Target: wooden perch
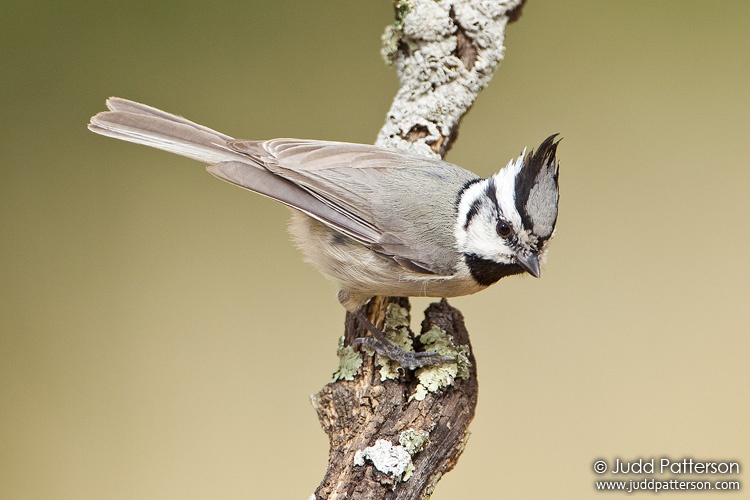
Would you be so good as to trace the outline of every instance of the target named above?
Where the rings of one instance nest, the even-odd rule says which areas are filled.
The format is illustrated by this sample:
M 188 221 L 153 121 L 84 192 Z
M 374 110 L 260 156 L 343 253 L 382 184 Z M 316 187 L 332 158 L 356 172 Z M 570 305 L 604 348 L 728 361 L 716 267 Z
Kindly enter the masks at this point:
M 328 468 L 324 478 L 311 499 L 428 499 L 441 476 L 454 467 L 466 444 L 477 401 L 476 365 L 462 314 L 443 300 L 428 306 L 419 336 L 409 330 L 409 299 L 394 297 L 376 297 L 366 307 L 367 317 L 393 340 L 408 349 L 422 350 L 426 347 L 457 358 L 458 362 L 409 372 L 398 368 L 389 361 L 353 350 L 350 345 L 354 339 L 368 335 L 353 315 L 347 313 L 345 332 L 339 351 L 340 366 L 334 377 L 312 400 L 322 426 L 330 441 Z M 506 24 L 518 18 L 523 0 L 395 0 L 396 19 L 383 36 L 383 56 L 395 66 L 402 83 L 375 144 L 433 157 L 443 157 L 457 136 L 460 120 L 489 81 L 503 56 L 503 38 Z
M 367 356 L 351 381 L 341 380 L 328 384 L 312 399 L 321 423 L 330 440 L 330 454 L 326 476 L 315 494 L 317 498 L 381 499 L 388 498 L 422 498 L 428 496 L 442 475 L 453 468 L 468 438 L 468 426 L 474 415 L 478 390 L 474 358 L 468 350 L 468 368 L 465 378 L 457 378 L 447 390 L 426 393 L 421 400 L 417 399 L 419 379 L 414 372 L 402 371 L 397 378 L 381 381 L 381 374 L 373 356 Z M 458 345 L 469 346 L 469 338 L 460 312 L 444 300 L 429 306 L 421 330 L 423 334 L 436 327 L 451 334 Z M 409 304 L 406 298 L 381 298 L 371 302 L 369 313 L 385 307 L 408 310 Z M 346 324 L 346 343 L 367 333 L 349 313 Z

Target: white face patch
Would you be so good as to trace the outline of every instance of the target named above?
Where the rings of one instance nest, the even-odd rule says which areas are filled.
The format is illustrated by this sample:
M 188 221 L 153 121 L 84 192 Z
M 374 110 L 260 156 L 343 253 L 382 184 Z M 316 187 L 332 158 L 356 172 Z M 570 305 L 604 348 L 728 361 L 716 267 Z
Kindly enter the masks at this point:
M 515 263 L 514 251 L 503 238 L 498 235 L 497 230 L 498 215 L 510 224 L 514 232 L 521 236 L 521 217 L 515 206 L 515 178 L 521 169 L 523 156 L 515 161 L 511 161 L 505 168 L 488 179 L 477 182 L 469 186 L 463 193 L 459 201 L 457 223 L 454 229 L 458 252 L 471 254 L 500 263 Z M 497 206 L 488 190 L 494 188 L 494 197 L 497 201 Z
M 464 190 L 459 200 L 458 209 L 458 217 L 455 231 L 457 242 L 464 236 L 465 231 L 463 229 L 467 222 L 471 208 L 475 201 L 483 195 L 487 185 L 487 180 L 481 180 L 474 183 Z
M 516 207 L 515 198 L 515 179 L 520 171 L 523 164 L 523 157 L 527 151 L 524 150 L 523 154 L 514 161 L 510 161 L 507 166 L 492 176 L 496 187 L 497 198 L 503 217 L 512 224 L 514 230 L 519 231 L 522 225 L 521 217 Z

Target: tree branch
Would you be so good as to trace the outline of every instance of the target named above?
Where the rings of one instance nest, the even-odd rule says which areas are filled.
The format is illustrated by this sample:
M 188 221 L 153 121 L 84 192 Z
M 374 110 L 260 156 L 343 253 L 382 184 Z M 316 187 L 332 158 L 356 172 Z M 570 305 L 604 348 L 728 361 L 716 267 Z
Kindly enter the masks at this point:
M 396 68 L 401 84 L 375 144 L 381 146 L 407 150 L 430 156 L 444 156 L 456 137 L 460 120 L 473 104 L 479 92 L 488 84 L 504 54 L 503 40 L 505 27 L 509 21 L 518 19 L 524 0 L 487 1 L 477 0 L 395 0 L 396 20 L 383 34 L 382 56 Z
M 377 356 L 365 356 L 349 347 L 353 339 L 369 335 L 352 314 L 347 313 L 345 334 L 339 349 L 340 365 L 333 379 L 312 400 L 322 426 L 329 437 L 330 447 L 327 473 L 311 499 L 396 499 L 429 498 L 440 477 L 455 466 L 468 438 L 468 427 L 474 415 L 478 390 L 474 357 L 461 313 L 443 300 L 428 306 L 419 336 L 409 330 L 409 303 L 407 298 L 377 297 L 366 306 L 366 315 L 392 340 L 408 349 L 421 350 L 426 347 L 456 358 L 458 362 L 408 372 Z M 383 56 L 396 67 L 401 85 L 377 139 L 376 145 L 405 150 L 431 157 L 443 157 L 457 137 L 460 120 L 489 81 L 503 56 L 503 37 L 506 24 L 518 17 L 523 0 L 395 0 L 396 21 L 383 34 Z

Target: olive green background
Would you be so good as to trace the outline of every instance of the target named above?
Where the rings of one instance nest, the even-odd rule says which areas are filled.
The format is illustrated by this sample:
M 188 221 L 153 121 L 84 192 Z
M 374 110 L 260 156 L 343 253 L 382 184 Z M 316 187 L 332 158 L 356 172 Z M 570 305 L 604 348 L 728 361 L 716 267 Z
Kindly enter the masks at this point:
M 2 499 L 224 499 L 307 498 L 323 476 L 328 444 L 307 398 L 330 380 L 344 314 L 335 298 L 335 287 L 302 261 L 286 236 L 286 208 L 211 178 L 197 162 L 88 133 L 85 124 L 111 94 L 141 100 L 241 138 L 300 137 L 372 143 L 399 83 L 379 57 L 380 34 L 393 17 L 389 1 L 166 1 L 158 2 L 4 2 L 0 10 L 0 493 Z M 750 224 L 750 57 L 750 2 L 529 1 L 521 20 L 507 29 L 506 60 L 464 121 L 449 160 L 487 176 L 553 132 L 561 132 L 561 200 L 558 230 L 540 280 L 511 277 L 479 295 L 452 300 L 466 314 L 480 373 L 480 400 L 469 443 L 457 468 L 442 480 L 433 498 L 604 498 L 594 490 L 593 461 L 661 457 L 738 461 L 750 467 Z M 750 488 L 750 474 L 742 471 L 743 493 L 704 493 L 699 498 L 740 498 Z M 429 301 L 413 300 L 418 313 Z

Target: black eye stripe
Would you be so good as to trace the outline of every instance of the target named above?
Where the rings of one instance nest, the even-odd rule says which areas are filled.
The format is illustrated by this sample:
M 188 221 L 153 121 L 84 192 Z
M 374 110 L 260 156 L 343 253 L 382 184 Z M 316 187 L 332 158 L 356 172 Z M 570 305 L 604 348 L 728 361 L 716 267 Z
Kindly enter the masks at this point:
M 463 226 L 464 229 L 468 229 L 469 226 L 473 218 L 478 215 L 481 204 L 481 199 L 477 198 L 472 203 L 467 213 L 465 222 Z
M 490 177 L 488 181 L 487 185 L 485 189 L 485 194 L 487 197 L 494 205 L 498 214 L 500 214 L 500 209 L 496 194 L 496 186 L 494 177 Z
M 466 182 L 458 193 L 454 203 L 457 208 L 459 206 L 465 192 L 468 188 L 477 183 L 482 181 L 484 179 L 477 177 Z

